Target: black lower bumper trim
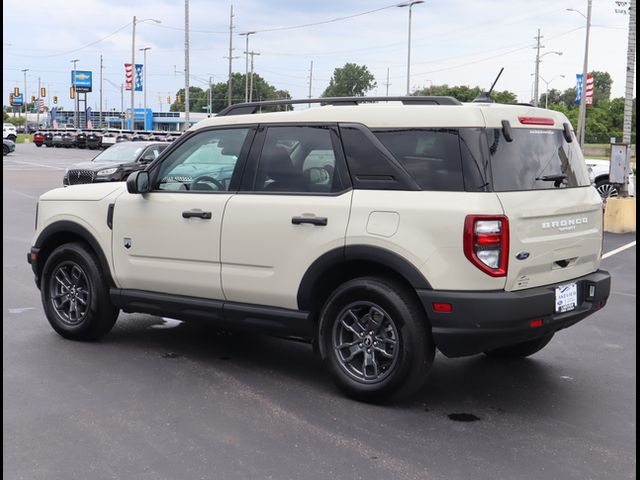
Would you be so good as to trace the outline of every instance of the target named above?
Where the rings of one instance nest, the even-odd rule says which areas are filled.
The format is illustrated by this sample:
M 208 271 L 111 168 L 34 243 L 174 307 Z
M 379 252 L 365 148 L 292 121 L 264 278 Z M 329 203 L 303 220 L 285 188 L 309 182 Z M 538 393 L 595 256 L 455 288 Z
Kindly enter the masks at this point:
M 589 275 L 547 286 L 512 292 L 498 291 L 477 291 L 469 292 L 426 290 L 417 291 L 430 321 L 435 342 L 439 350 L 448 357 L 457 357 L 471 355 L 494 349 L 527 341 L 570 326 L 582 320 L 604 306 L 609 296 L 611 279 L 608 272 L 600 270 Z M 578 306 L 569 312 L 555 313 L 555 286 L 576 283 L 578 288 Z M 452 310 L 449 314 L 434 311 L 433 303 L 448 303 L 452 305 Z M 530 322 L 534 320 L 542 320 L 542 325 L 532 328 Z

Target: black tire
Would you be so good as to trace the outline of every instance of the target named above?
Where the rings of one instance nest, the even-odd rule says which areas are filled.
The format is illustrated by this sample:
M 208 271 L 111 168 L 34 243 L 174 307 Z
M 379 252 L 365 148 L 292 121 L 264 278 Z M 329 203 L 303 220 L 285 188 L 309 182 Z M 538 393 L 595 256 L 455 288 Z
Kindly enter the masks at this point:
M 348 396 L 361 401 L 377 403 L 400 400 L 416 392 L 424 385 L 435 355 L 435 347 L 428 322 L 423 309 L 413 293 L 405 286 L 391 280 L 374 277 L 364 277 L 351 280 L 341 285 L 327 299 L 320 315 L 318 334 L 321 355 L 337 384 Z
M 48 258 L 43 269 L 41 285 L 41 297 L 45 313 L 50 324 L 57 333 L 66 338 L 76 340 L 92 340 L 103 336 L 111 330 L 120 311 L 110 302 L 108 282 L 94 253 L 90 251 L 86 245 L 81 243 L 67 243 L 55 249 Z
M 4 145 L 3 146 L 3 156 L 8 155 L 10 152 L 10 150 L 8 146 Z
M 12 141 L 15 142 L 17 138 L 16 135 L 11 134 L 6 137 L 7 139 Z
M 619 186 L 615 184 L 609 182 L 608 178 L 603 178 L 596 181 L 595 187 L 598 192 L 603 200 L 610 198 L 619 196 Z
M 494 358 L 510 359 L 523 358 L 527 357 L 536 353 L 545 347 L 550 342 L 554 335 L 554 332 L 541 337 L 528 341 L 517 344 L 499 348 L 489 351 L 483 352 L 488 356 Z
M 43 144 L 38 142 L 39 143 L 35 143 L 36 146 L 38 147 L 42 147 Z

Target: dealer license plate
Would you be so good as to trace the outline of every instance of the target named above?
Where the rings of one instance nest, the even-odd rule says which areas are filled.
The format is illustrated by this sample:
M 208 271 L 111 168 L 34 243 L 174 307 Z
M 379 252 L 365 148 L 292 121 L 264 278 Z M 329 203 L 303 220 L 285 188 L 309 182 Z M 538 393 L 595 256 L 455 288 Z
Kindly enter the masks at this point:
M 578 303 L 577 287 L 577 283 L 569 283 L 571 284 L 562 285 L 555 288 L 555 312 L 565 312 L 570 311 L 576 308 Z

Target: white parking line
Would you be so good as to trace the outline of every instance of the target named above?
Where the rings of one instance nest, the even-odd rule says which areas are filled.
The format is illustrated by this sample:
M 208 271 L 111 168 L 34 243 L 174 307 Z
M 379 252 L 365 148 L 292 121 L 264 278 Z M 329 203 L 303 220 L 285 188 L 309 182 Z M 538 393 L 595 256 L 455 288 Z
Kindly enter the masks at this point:
M 13 163 L 30 166 L 36 166 L 58 170 L 65 170 L 66 167 L 57 167 L 49 165 L 31 162 L 23 162 L 15 160 L 11 160 Z
M 604 259 L 614 255 L 620 253 L 625 250 L 635 246 L 636 245 L 636 241 L 634 241 L 613 250 L 602 255 L 602 259 Z

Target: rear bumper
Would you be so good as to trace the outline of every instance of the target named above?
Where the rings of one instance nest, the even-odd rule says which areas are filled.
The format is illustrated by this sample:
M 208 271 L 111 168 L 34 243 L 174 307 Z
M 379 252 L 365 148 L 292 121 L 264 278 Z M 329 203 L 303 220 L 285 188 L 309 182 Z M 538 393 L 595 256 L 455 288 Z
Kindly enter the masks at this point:
M 530 340 L 573 325 L 603 307 L 608 299 L 610 291 L 610 275 L 607 271 L 600 270 L 588 275 L 556 284 L 513 292 L 497 291 L 475 291 L 471 292 L 422 290 L 417 291 L 430 321 L 435 342 L 439 350 L 448 357 L 457 357 L 476 354 L 489 350 Z M 555 286 L 577 283 L 578 305 L 574 310 L 562 313 L 555 313 Z M 449 313 L 434 312 L 433 303 L 450 303 L 453 310 Z M 530 324 L 531 320 L 542 320 L 542 325 L 532 329 Z M 593 296 L 589 296 L 592 285 L 595 289 Z

